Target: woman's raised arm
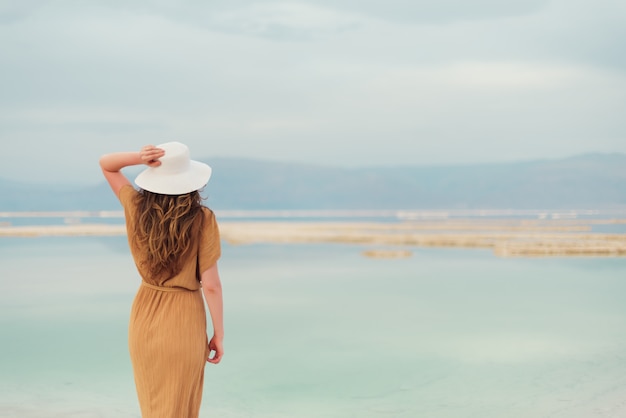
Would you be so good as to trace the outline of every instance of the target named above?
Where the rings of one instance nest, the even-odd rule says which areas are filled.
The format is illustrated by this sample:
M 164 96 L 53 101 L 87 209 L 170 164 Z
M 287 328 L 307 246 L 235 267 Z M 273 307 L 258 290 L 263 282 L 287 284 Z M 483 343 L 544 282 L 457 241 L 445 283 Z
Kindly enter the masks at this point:
M 131 183 L 120 170 L 125 167 L 135 165 L 144 164 L 150 167 L 156 167 L 162 163 L 157 160 L 164 155 L 164 151 L 151 145 L 146 145 L 138 152 L 122 152 L 103 155 L 99 160 L 102 171 L 105 177 L 112 189 L 115 195 L 119 197 L 119 192 L 122 187 Z

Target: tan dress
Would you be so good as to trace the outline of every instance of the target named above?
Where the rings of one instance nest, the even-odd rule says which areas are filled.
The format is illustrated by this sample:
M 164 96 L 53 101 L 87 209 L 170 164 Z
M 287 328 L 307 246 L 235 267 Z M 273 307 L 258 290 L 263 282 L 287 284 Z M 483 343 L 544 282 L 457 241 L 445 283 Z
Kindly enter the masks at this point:
M 181 272 L 177 276 L 155 280 L 141 268 L 142 249 L 134 246 L 132 239 L 135 210 L 133 199 L 137 191 L 129 185 L 120 189 L 120 200 L 124 208 L 130 247 L 137 268 L 142 278 L 142 282 L 132 306 L 129 328 L 129 347 L 142 418 L 198 418 L 203 388 L 204 369 L 208 353 L 206 327 L 206 316 L 204 303 L 196 273 L 205 271 L 216 263 L 220 255 L 219 233 L 213 212 L 203 207 L 204 219 L 203 230 L 199 232 L 197 250 L 190 255 Z

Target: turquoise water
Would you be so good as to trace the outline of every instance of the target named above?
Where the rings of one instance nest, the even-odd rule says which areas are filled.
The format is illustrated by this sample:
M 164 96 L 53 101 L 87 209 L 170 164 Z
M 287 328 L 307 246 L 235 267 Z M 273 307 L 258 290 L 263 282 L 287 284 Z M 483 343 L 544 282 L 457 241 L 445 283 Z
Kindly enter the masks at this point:
M 626 417 L 626 259 L 600 258 L 501 259 L 484 250 L 417 249 L 412 258 L 393 260 L 367 259 L 360 254 L 364 247 L 336 245 L 254 245 L 225 247 L 220 265 L 226 303 L 226 355 L 220 366 L 207 365 L 202 417 Z M 0 417 L 139 417 L 126 343 L 128 312 L 139 281 L 123 237 L 91 238 L 0 238 Z

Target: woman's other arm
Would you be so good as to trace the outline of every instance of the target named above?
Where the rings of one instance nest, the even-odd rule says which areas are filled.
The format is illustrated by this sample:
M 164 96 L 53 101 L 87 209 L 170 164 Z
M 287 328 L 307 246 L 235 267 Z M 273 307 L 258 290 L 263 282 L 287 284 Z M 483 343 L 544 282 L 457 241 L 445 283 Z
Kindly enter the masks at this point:
M 164 151 L 151 145 L 143 147 L 140 152 L 122 152 L 103 155 L 100 159 L 100 165 L 103 173 L 107 181 L 111 187 L 115 195 L 119 197 L 119 192 L 122 187 L 130 183 L 129 181 L 120 170 L 125 167 L 135 165 L 144 164 L 150 167 L 155 167 L 161 164 L 158 160 L 164 155 Z
M 214 357 L 206 359 L 209 362 L 215 364 L 219 363 L 224 353 L 223 344 L 224 333 L 223 320 L 223 310 L 222 287 L 216 263 L 210 268 L 201 274 L 201 279 L 203 292 L 210 314 L 213 326 L 214 334 L 209 343 L 209 349 L 215 352 Z

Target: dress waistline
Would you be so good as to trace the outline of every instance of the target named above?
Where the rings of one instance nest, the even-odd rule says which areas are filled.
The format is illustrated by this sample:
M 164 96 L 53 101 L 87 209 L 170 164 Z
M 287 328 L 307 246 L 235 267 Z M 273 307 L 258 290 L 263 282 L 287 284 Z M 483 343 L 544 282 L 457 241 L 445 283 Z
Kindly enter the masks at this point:
M 154 290 L 165 292 L 194 292 L 200 290 L 198 289 L 193 290 L 181 287 L 172 287 L 158 286 L 150 284 L 144 281 L 142 281 L 141 285 Z

